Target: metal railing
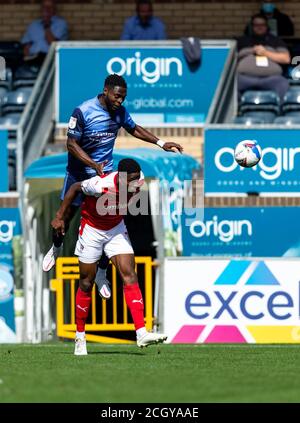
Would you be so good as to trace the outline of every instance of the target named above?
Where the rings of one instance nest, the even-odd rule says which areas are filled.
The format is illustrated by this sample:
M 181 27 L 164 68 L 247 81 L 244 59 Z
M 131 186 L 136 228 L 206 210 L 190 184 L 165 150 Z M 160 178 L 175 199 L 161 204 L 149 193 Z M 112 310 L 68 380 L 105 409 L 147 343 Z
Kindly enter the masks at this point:
M 129 321 L 128 311 L 123 292 L 117 289 L 117 275 L 116 268 L 112 266 L 112 296 L 110 300 L 101 300 L 94 285 L 92 293 L 90 320 L 86 323 L 86 337 L 88 341 L 108 343 L 131 343 L 132 341 L 122 338 L 93 334 L 90 332 L 124 332 L 134 330 L 134 324 Z M 50 281 L 50 289 L 56 293 L 56 329 L 58 337 L 74 339 L 76 330 L 75 317 L 75 306 L 76 284 L 79 279 L 79 272 L 78 259 L 74 257 L 62 257 L 57 259 L 56 266 L 56 277 Z M 145 312 L 145 327 L 150 331 L 153 327 L 154 320 L 153 311 L 153 289 L 152 278 L 153 268 L 156 264 L 151 257 L 135 257 L 136 266 L 139 271 L 143 271 L 143 277 L 141 277 L 140 284 L 141 289 L 144 294 Z

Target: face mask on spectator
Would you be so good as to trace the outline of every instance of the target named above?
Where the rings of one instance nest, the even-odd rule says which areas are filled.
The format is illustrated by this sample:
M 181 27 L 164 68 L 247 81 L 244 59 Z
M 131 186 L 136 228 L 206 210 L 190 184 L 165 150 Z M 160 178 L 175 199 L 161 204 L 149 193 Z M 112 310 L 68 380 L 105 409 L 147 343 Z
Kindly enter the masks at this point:
M 274 12 L 275 6 L 273 3 L 262 3 L 262 11 L 267 14 L 270 14 Z

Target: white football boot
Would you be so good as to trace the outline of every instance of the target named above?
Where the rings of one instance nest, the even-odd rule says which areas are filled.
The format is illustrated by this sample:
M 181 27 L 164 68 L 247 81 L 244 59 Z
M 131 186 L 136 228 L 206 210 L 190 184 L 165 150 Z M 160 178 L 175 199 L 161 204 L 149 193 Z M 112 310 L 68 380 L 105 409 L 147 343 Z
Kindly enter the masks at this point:
M 42 263 L 43 271 L 48 272 L 52 269 L 55 264 L 56 259 L 57 257 L 60 253 L 62 246 L 58 247 L 55 247 L 54 244 L 53 244 L 45 256 Z
M 75 346 L 74 355 L 78 355 L 76 356 L 83 355 L 87 355 L 88 353 L 87 354 L 86 342 L 86 338 L 84 337 L 83 339 L 79 338 L 75 338 Z
M 97 285 L 99 294 L 103 299 L 110 299 L 111 295 L 111 292 L 110 283 L 106 277 L 106 269 L 101 269 L 99 266 L 95 277 L 95 281 Z
M 141 348 L 146 347 L 150 345 L 162 343 L 167 339 L 167 335 L 158 333 L 147 332 L 139 338 L 137 340 L 137 346 Z

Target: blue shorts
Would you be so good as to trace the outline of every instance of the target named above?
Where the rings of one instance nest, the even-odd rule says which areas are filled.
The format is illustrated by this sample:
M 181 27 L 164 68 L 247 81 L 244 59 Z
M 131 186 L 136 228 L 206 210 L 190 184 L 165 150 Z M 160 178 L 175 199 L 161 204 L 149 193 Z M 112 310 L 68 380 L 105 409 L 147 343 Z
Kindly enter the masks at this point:
M 87 176 L 83 177 L 75 176 L 73 175 L 68 172 L 67 171 L 64 180 L 64 182 L 60 197 L 61 200 L 63 200 L 65 196 L 71 185 L 77 182 L 84 181 L 82 180 L 88 179 Z M 83 193 L 79 193 L 71 204 L 74 206 L 80 207 L 83 201 L 84 197 Z M 93 176 L 95 175 L 91 175 L 91 177 Z

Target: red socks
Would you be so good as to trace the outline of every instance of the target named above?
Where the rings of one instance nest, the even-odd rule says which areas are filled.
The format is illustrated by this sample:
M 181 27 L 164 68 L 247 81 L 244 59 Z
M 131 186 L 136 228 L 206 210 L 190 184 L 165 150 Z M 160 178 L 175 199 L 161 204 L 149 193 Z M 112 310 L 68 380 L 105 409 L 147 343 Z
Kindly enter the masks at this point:
M 132 285 L 127 285 L 123 286 L 126 303 L 131 313 L 134 323 L 136 331 L 137 330 L 145 326 L 144 319 L 144 305 L 142 295 L 138 284 L 137 282 Z
M 126 302 L 132 316 L 134 323 L 136 331 L 137 330 L 145 326 L 144 319 L 144 305 L 142 295 L 137 281 L 134 285 L 128 285 L 124 286 L 124 293 Z M 79 287 L 76 294 L 76 310 L 75 317 L 77 329 L 77 332 L 85 332 L 85 323 L 88 317 L 91 300 L 91 291 L 87 292 L 82 291 L 80 287 Z
M 82 291 L 80 287 L 79 287 L 76 294 L 76 308 L 75 317 L 77 329 L 77 332 L 84 332 L 85 330 L 85 323 L 88 317 L 91 300 L 91 291 L 87 292 Z

